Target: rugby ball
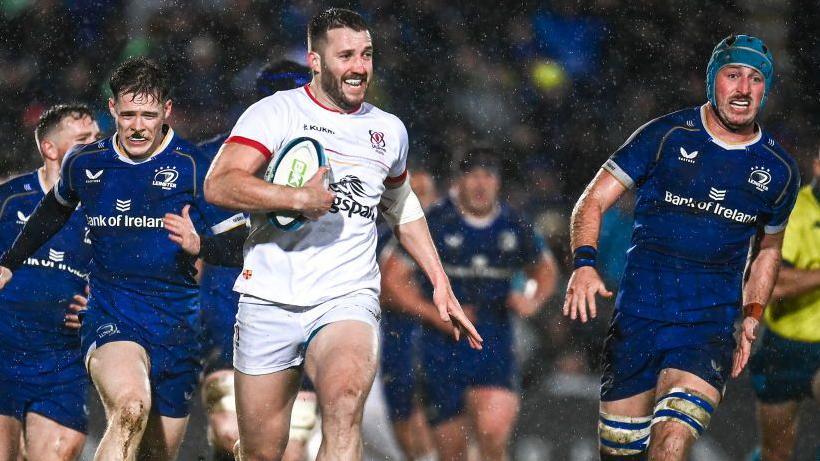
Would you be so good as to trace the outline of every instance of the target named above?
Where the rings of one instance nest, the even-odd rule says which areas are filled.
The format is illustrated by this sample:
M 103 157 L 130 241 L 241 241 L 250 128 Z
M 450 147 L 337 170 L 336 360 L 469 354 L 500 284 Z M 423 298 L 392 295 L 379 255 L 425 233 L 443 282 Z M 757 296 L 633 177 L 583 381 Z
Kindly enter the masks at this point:
M 269 164 L 264 176 L 265 181 L 275 184 L 291 187 L 302 187 L 317 171 L 320 167 L 328 164 L 322 145 L 315 139 L 307 137 L 299 137 L 288 142 L 275 159 Z M 298 229 L 306 222 L 306 218 L 296 212 L 271 212 L 267 214 L 269 222 L 280 229 L 287 231 L 294 231 Z

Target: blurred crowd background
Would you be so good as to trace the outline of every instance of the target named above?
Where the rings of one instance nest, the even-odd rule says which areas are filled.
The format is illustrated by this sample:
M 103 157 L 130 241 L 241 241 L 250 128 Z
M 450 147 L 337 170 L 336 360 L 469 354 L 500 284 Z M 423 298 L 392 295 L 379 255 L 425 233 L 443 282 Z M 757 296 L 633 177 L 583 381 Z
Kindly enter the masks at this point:
M 235 0 L 168 1 L 151 0 L 0 0 L 0 98 L 5 108 L 0 114 L 0 178 L 35 167 L 40 162 L 32 136 L 37 118 L 46 107 L 57 102 L 82 101 L 94 107 L 104 131 L 113 131 L 107 111 L 108 79 L 113 68 L 128 56 L 147 55 L 166 65 L 172 74 L 175 131 L 196 142 L 228 129 L 254 98 L 254 77 L 264 63 L 284 57 L 304 63 L 306 23 L 316 12 L 329 6 L 349 7 L 365 15 L 374 38 L 376 78 L 368 100 L 400 117 L 409 128 L 413 165 L 433 171 L 445 192 L 451 161 L 467 148 L 478 145 L 493 146 L 504 160 L 504 197 L 529 215 L 548 239 L 568 276 L 568 220 L 572 205 L 600 165 L 636 128 L 656 116 L 705 102 L 705 68 L 714 44 L 732 32 L 761 36 L 775 53 L 777 81 L 760 120 L 801 164 L 804 175 L 820 144 L 820 27 L 820 8 L 815 0 L 740 0 L 721 2 L 706 0 L 520 0 L 516 2 L 486 2 L 466 0 L 269 1 Z M 590 328 L 570 325 L 559 316 L 563 285 L 554 299 L 538 318 L 521 324 L 521 352 L 525 374 L 524 389 L 536 389 L 547 380 L 576 376 L 594 399 L 597 395 L 597 356 L 607 318 L 596 320 Z M 611 286 L 617 283 L 631 227 L 628 199 L 606 216 L 602 239 L 603 271 Z

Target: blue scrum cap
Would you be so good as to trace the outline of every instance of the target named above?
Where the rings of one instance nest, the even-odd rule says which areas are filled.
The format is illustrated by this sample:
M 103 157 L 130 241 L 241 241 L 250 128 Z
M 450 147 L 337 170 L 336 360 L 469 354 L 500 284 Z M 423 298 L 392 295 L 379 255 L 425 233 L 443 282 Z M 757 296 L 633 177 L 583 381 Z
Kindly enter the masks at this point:
M 756 69 L 763 75 L 765 83 L 765 90 L 760 105 L 761 109 L 765 104 L 772 84 L 774 73 L 774 62 L 772 54 L 761 39 L 747 35 L 731 35 L 717 44 L 713 51 L 707 67 L 706 84 L 707 97 L 713 106 L 717 107 L 715 96 L 715 82 L 716 76 L 720 69 L 728 65 L 741 65 Z

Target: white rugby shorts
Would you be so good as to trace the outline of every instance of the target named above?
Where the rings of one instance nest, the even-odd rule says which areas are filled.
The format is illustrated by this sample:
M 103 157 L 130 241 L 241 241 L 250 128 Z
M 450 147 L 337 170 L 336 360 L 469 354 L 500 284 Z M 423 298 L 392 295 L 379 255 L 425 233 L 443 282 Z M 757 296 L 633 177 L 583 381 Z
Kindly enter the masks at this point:
M 361 321 L 372 326 L 378 335 L 381 313 L 378 299 L 366 294 L 352 294 L 330 300 L 315 306 L 296 306 L 271 302 L 250 296 L 244 295 L 240 298 L 234 331 L 234 368 L 243 373 L 251 375 L 259 375 L 268 374 L 301 365 L 304 360 L 308 343 L 321 328 L 333 322 L 349 320 Z

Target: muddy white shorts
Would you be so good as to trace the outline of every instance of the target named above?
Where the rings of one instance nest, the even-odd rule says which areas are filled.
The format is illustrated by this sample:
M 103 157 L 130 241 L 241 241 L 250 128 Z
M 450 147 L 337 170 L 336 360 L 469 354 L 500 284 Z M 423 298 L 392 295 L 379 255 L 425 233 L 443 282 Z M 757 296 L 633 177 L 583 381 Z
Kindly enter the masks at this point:
M 316 306 L 308 307 L 274 303 L 254 297 L 243 295 L 239 301 L 234 332 L 234 368 L 243 373 L 253 375 L 267 374 L 302 365 L 308 343 L 321 328 L 333 322 L 352 320 L 364 322 L 372 326 L 378 332 L 381 313 L 378 299 L 370 295 L 353 294 L 330 300 Z

